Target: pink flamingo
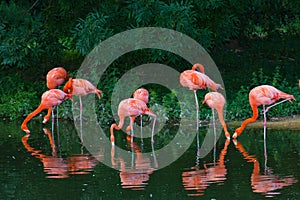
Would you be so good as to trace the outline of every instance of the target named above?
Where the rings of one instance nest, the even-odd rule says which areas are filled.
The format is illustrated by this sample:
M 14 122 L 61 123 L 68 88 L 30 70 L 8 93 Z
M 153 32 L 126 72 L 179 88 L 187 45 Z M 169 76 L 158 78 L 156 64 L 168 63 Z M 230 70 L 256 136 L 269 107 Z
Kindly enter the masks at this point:
M 69 98 L 72 99 L 72 97 L 70 94 L 66 94 L 66 93 L 58 89 L 52 89 L 43 93 L 43 94 L 41 98 L 41 102 L 38 108 L 28 115 L 23 122 L 21 126 L 21 129 L 27 133 L 28 135 L 30 132 L 27 126 L 28 121 L 29 121 L 35 116 L 41 112 L 42 110 L 51 108 L 52 112 L 52 120 L 54 120 L 53 107 L 57 106 L 62 103 L 65 99 Z M 44 120 L 45 122 L 45 117 Z
M 234 135 L 231 137 L 236 138 L 243 132 L 243 131 L 247 124 L 248 124 L 255 121 L 258 117 L 258 106 L 263 105 L 264 125 L 265 128 L 266 126 L 266 114 L 269 109 L 273 107 L 286 101 L 288 101 L 295 100 L 294 96 L 283 92 L 270 85 L 262 85 L 254 88 L 250 91 L 249 96 L 249 102 L 252 109 L 253 113 L 252 117 L 245 120 L 240 127 L 236 129 Z M 275 102 L 280 99 L 285 99 L 277 103 L 275 103 Z M 269 104 L 274 104 L 270 106 L 265 109 L 265 105 L 271 105 Z M 265 133 L 263 137 L 266 137 Z
M 180 84 L 185 87 L 188 87 L 189 89 L 194 91 L 194 94 L 196 103 L 197 129 L 198 131 L 199 125 L 198 126 L 199 106 L 197 97 L 196 92 L 196 91 L 200 89 L 204 89 L 204 91 L 207 87 L 213 90 L 213 91 L 217 91 L 218 88 L 223 89 L 221 85 L 216 83 L 212 80 L 206 75 L 204 73 L 204 69 L 203 65 L 202 65 L 198 63 L 194 64 L 191 70 L 186 70 L 180 74 Z M 196 71 L 196 68 L 199 68 L 200 72 Z
M 121 101 L 118 108 L 118 115 L 120 119 L 119 126 L 115 123 L 111 125 L 110 130 L 110 135 L 111 133 L 110 139 L 113 146 L 115 141 L 114 137 L 114 133 L 113 131 L 114 129 L 119 130 L 123 127 L 125 117 L 130 117 L 130 124 L 129 126 L 132 133 L 132 138 L 133 136 L 133 125 L 135 117 L 145 114 L 153 117 L 154 119 L 152 131 L 152 144 L 154 141 L 154 130 L 156 119 L 156 115 L 147 107 L 146 103 L 142 100 L 133 98 L 129 98 Z
M 61 85 L 67 80 L 69 76 L 66 70 L 62 67 L 56 67 L 58 68 L 54 68 L 47 73 L 46 80 L 47 87 L 50 89 L 54 89 Z M 50 118 L 50 116 L 52 112 L 52 108 L 53 107 L 49 108 L 47 114 L 44 118 L 43 122 L 45 125 Z M 59 107 L 55 108 L 58 109 L 58 108 Z M 51 122 L 54 123 L 54 121 Z M 58 118 L 58 113 L 57 115 Z M 58 112 L 58 110 L 56 111 Z
M 224 119 L 223 114 L 223 110 L 225 103 L 225 99 L 222 94 L 221 94 L 217 92 L 210 92 L 206 94 L 205 97 L 204 101 L 202 102 L 203 104 L 205 103 L 212 109 L 213 121 L 215 127 L 214 110 L 215 108 L 216 110 L 221 124 L 222 124 L 226 138 L 229 140 L 230 140 L 230 135 L 228 131 L 227 132 L 227 127 L 225 122 Z

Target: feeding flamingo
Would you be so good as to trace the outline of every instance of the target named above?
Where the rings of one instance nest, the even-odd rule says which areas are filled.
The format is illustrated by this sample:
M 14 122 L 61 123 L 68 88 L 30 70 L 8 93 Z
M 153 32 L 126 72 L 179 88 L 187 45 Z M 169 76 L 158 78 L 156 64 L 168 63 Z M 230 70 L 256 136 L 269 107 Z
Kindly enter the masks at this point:
M 57 106 L 62 103 L 65 99 L 69 98 L 72 99 L 72 97 L 70 94 L 66 94 L 66 93 L 58 89 L 52 89 L 43 93 L 42 97 L 41 98 L 41 102 L 38 108 L 28 115 L 23 122 L 20 128 L 28 134 L 30 133 L 30 131 L 27 126 L 28 121 L 29 121 L 35 116 L 43 110 L 46 109 L 52 108 L 52 118 L 54 121 L 53 107 Z
M 252 109 L 253 113 L 252 117 L 245 120 L 240 127 L 236 129 L 233 138 L 235 138 L 240 135 L 246 126 L 248 124 L 255 121 L 258 117 L 258 106 L 263 105 L 264 123 L 264 128 L 266 125 L 266 114 L 268 110 L 272 107 L 287 101 L 295 100 L 294 96 L 283 92 L 272 86 L 268 85 L 262 85 L 254 88 L 250 91 L 249 96 L 249 102 Z M 277 103 L 275 103 L 275 102 L 280 99 L 285 99 Z M 265 109 L 265 105 L 271 105 L 269 104 L 274 104 L 270 106 Z
M 221 124 L 222 124 L 226 138 L 229 140 L 230 140 L 230 135 L 228 131 L 227 132 L 227 127 L 225 122 L 224 119 L 223 114 L 223 110 L 225 103 L 225 99 L 222 94 L 221 94 L 217 92 L 210 92 L 206 94 L 205 97 L 204 101 L 202 102 L 203 104 L 205 103 L 212 109 L 213 121 L 215 121 L 214 118 L 214 109 L 216 109 Z M 214 125 L 215 127 L 215 122 Z
M 144 101 L 147 105 L 149 97 L 149 93 L 148 90 L 147 90 L 143 88 L 140 88 L 136 90 L 133 94 L 133 98 L 138 99 Z M 140 115 L 140 124 L 142 130 L 142 115 Z M 130 124 L 126 129 L 126 130 L 128 133 L 131 129 Z M 133 117 L 133 122 L 135 119 L 135 117 Z
M 115 123 L 111 125 L 110 130 L 110 135 L 111 133 L 110 139 L 113 146 L 114 144 L 114 135 L 113 131 L 114 129 L 119 130 L 123 127 L 125 117 L 130 117 L 130 124 L 129 126 L 131 131 L 133 131 L 133 126 L 134 120 L 137 116 L 146 114 L 147 115 L 152 116 L 154 119 L 152 131 L 152 143 L 155 141 L 153 140 L 154 134 L 154 130 L 156 119 L 156 115 L 149 109 L 144 101 L 139 99 L 131 98 L 127 98 L 129 99 L 122 100 L 119 105 L 118 110 L 118 115 L 120 119 L 119 126 Z M 132 133 L 132 138 L 133 136 L 133 132 Z
M 47 87 L 50 89 L 54 89 L 61 85 L 67 80 L 69 76 L 66 70 L 62 67 L 56 67 L 58 68 L 54 68 L 47 73 L 46 80 Z M 43 123 L 45 124 L 50 118 L 50 116 L 52 112 L 52 107 L 48 109 L 48 113 L 47 114 L 44 118 Z
M 202 65 L 198 63 L 194 64 L 191 70 L 186 70 L 180 74 L 180 84 L 185 87 L 188 87 L 189 89 L 194 91 L 194 93 L 196 104 L 197 127 L 197 131 L 198 130 L 199 126 L 198 124 L 199 108 L 198 100 L 197 98 L 196 91 L 200 89 L 204 89 L 204 91 L 207 87 L 213 90 L 213 91 L 217 91 L 217 89 L 223 89 L 221 85 L 216 83 L 212 80 L 206 75 L 204 73 L 204 69 L 203 65 Z M 196 68 L 199 68 L 200 72 L 196 71 Z

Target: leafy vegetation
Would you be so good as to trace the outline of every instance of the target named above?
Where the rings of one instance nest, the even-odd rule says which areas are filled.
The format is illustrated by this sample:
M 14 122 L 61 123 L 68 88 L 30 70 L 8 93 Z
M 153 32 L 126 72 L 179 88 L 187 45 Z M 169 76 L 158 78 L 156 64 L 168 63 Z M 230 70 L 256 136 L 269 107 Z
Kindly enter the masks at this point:
M 295 0 L 253 1 L 247 0 L 242 3 L 237 0 L 213 0 L 209 1 L 195 0 L 182 1 L 164 0 L 141 0 L 117 1 L 105 0 L 100 2 L 95 0 L 81 1 L 65 1 L 61 0 L 49 1 L 33 1 L 28 0 L 20 2 L 16 1 L 1 1 L 0 10 L 0 116 L 14 119 L 25 116 L 31 112 L 38 106 L 42 93 L 47 90 L 45 83 L 45 78 L 47 71 L 56 66 L 64 66 L 73 77 L 86 55 L 101 42 L 116 34 L 129 29 L 144 27 L 161 27 L 175 30 L 184 33 L 198 42 L 211 54 L 221 73 L 226 87 L 227 99 L 227 120 L 240 120 L 251 116 L 251 110 L 248 101 L 248 93 L 252 87 L 263 84 L 269 84 L 294 95 L 296 99 L 300 99 L 296 83 L 299 78 L 300 28 L 300 2 Z M 146 63 L 162 63 L 173 67 L 180 71 L 190 68 L 190 64 L 172 53 L 159 50 L 144 49 L 128 53 L 120 57 L 109 66 L 98 86 L 105 95 L 98 103 L 96 109 L 99 121 L 106 124 L 111 122 L 112 118 L 110 105 L 113 88 L 122 75 L 135 66 Z M 164 106 L 167 120 L 174 122 L 185 116 L 190 114 L 190 109 L 194 109 L 194 102 L 188 102 L 180 113 L 175 91 L 170 91 L 156 85 L 146 85 L 151 95 L 150 106 L 160 105 Z M 271 109 L 267 116 L 287 116 L 299 114 L 299 103 L 295 102 L 291 104 L 287 103 Z M 72 118 L 71 107 L 71 102 L 67 101 L 62 104 L 60 111 L 60 118 Z M 205 105 L 201 105 L 200 119 L 210 118 L 211 110 Z M 198 90 L 199 102 L 204 98 L 204 92 Z

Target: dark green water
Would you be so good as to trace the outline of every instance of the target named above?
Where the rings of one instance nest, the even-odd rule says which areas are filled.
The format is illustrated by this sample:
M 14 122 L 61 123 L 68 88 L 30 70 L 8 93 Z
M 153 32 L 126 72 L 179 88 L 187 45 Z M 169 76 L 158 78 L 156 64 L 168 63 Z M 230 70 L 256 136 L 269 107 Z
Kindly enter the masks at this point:
M 1 179 L 0 199 L 229 199 L 262 199 L 269 197 L 276 199 L 300 199 L 300 131 L 287 131 L 267 130 L 266 156 L 264 152 L 263 129 L 250 130 L 246 129 L 235 145 L 233 141 L 225 143 L 225 136 L 221 136 L 216 145 L 215 151 L 211 151 L 207 156 L 201 159 L 197 159 L 197 150 L 196 139 L 190 147 L 181 157 L 171 164 L 159 170 L 160 163 L 155 163 L 154 157 L 141 157 L 143 151 L 151 151 L 151 146 L 147 140 L 141 145 L 139 138 L 134 138 L 135 145 L 131 146 L 126 140 L 124 133 L 119 132 L 116 142 L 129 152 L 132 148 L 135 153 L 131 153 L 132 163 L 126 161 L 116 149 L 113 156 L 112 151 L 99 148 L 99 154 L 92 156 L 82 145 L 73 124 L 69 122 L 59 122 L 59 129 L 54 131 L 52 147 L 49 141 L 52 135 L 50 123 L 45 130 L 38 120 L 33 120 L 28 127 L 33 131 L 30 137 L 23 137 L 25 133 L 20 130 L 20 122 L 0 121 L 1 133 L 0 175 Z M 107 155 L 112 156 L 116 168 L 122 168 L 127 170 L 122 172 L 105 165 L 100 161 Z M 164 143 L 159 139 L 155 144 L 155 149 Z M 164 133 L 171 134 L 174 128 L 170 127 Z M 200 136 L 200 143 L 204 137 Z M 167 137 L 163 135 L 159 138 Z

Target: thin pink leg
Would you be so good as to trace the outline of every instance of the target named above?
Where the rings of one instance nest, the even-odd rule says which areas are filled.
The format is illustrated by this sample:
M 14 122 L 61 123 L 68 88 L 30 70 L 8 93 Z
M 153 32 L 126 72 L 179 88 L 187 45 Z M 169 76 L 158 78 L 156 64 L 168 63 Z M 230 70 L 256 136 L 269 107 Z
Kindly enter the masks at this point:
M 82 101 L 81 96 L 79 96 L 80 106 L 80 127 L 81 141 L 83 142 L 82 127 Z
M 196 122 L 197 128 L 196 129 L 198 132 L 199 128 L 199 119 L 198 121 L 199 117 L 199 106 L 197 97 L 196 90 L 194 90 L 194 93 L 196 105 Z

